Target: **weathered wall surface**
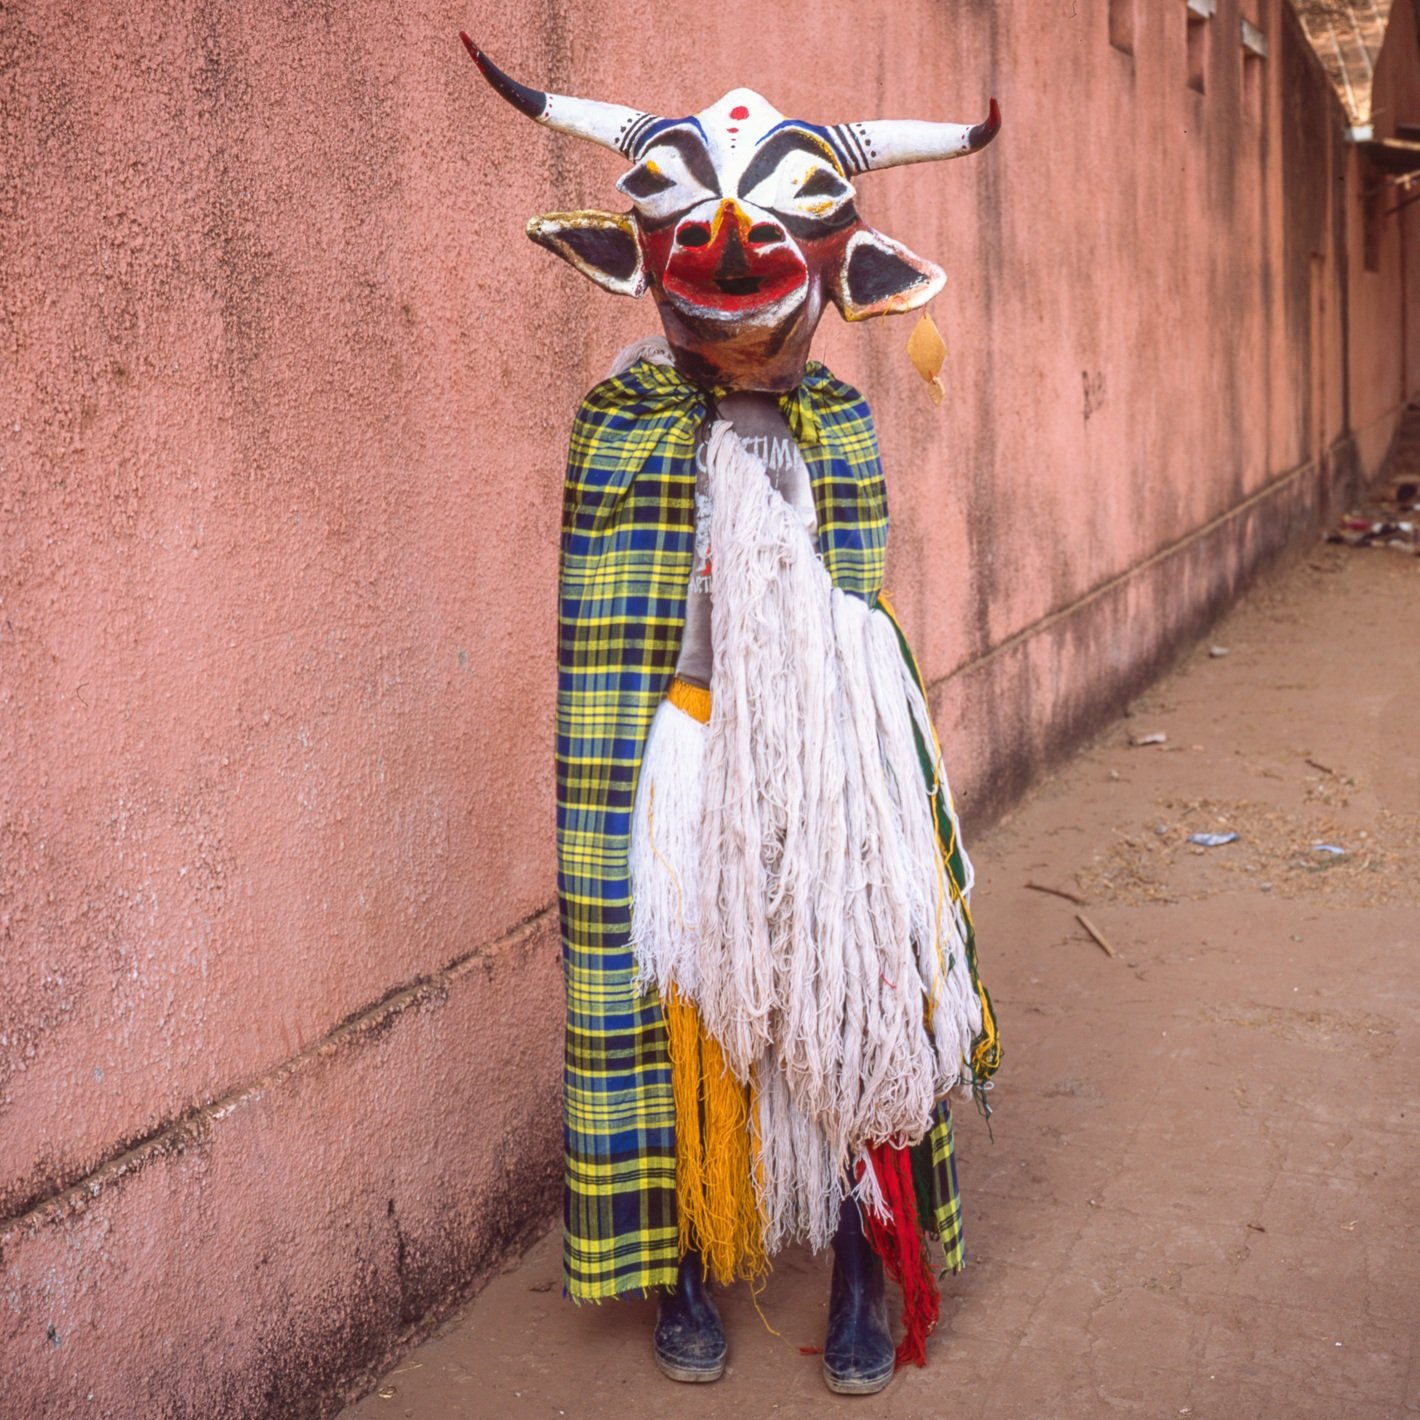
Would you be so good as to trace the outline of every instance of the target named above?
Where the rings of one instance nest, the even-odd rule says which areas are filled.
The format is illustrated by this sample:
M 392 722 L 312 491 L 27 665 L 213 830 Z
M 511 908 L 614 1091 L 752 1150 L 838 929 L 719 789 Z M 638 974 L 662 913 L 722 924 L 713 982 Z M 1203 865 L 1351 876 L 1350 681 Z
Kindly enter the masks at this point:
M 1245 95 L 1238 6 L 1223 3 L 1207 26 L 1202 93 L 1190 85 L 1184 6 L 1137 5 L 1131 53 L 1111 46 L 1105 5 L 1011 24 L 1002 103 L 1029 134 L 977 173 L 992 194 L 991 236 L 960 264 L 972 292 L 956 291 L 955 328 L 986 316 L 983 340 L 971 340 L 964 398 L 950 423 L 936 484 L 951 513 L 955 544 L 939 559 L 920 549 L 905 571 L 907 618 L 923 644 L 937 708 L 973 800 L 1006 804 L 1071 738 L 1123 703 L 1170 655 L 1178 636 L 1197 629 L 1231 598 L 1260 557 L 1317 517 L 1335 475 L 1351 472 L 1344 414 L 1342 274 L 1335 177 L 1341 170 L 1339 116 L 1291 13 L 1276 5 L 1262 16 L 1271 43 L 1254 100 Z M 914 536 L 939 537 L 929 501 L 912 501 L 920 481 L 897 499 Z M 1055 115 L 1084 113 L 1061 134 Z M 921 444 L 943 440 L 921 419 Z
M 947 407 L 934 410 L 902 353 L 906 322 L 824 323 L 814 352 L 868 392 L 879 422 L 895 512 L 890 584 L 920 653 L 968 815 L 994 812 L 1135 687 L 1383 447 L 1404 391 L 1396 291 L 1405 225 L 1392 217 L 1379 273 L 1356 274 L 1350 201 L 1359 180 L 1319 73 L 1280 0 L 1255 13 L 1272 40 L 1255 105 L 1245 90 L 1236 0 L 1219 0 L 1202 94 L 1187 85 L 1184 6 L 1139 0 L 1132 55 L 1110 46 L 1104 4 L 721 5 L 576 3 L 460 14 L 432 6 L 35 3 L 0 9 L 0 301 L 3 305 L 0 833 L 0 1358 L 22 1415 L 297 1416 L 310 1412 L 491 1265 L 556 1191 L 560 1009 L 553 883 L 551 747 L 556 536 L 565 434 L 577 401 L 623 342 L 654 328 L 651 304 L 615 301 L 521 238 L 530 213 L 615 204 L 616 158 L 527 124 L 482 86 L 455 37 L 462 23 L 511 71 L 543 85 L 678 113 L 745 83 L 805 117 L 979 117 L 994 91 L 1007 126 L 981 158 L 865 178 L 864 215 L 952 273 L 933 311 L 951 346 Z M 1388 93 L 1414 83 L 1414 60 L 1400 54 Z
M 1358 199 L 1350 205 L 1351 245 L 1357 256 L 1352 269 L 1351 309 L 1353 313 L 1355 377 L 1355 423 L 1372 448 L 1381 448 L 1391 429 L 1385 411 L 1420 382 L 1420 203 L 1401 204 L 1420 193 L 1420 186 L 1405 188 L 1357 161 L 1350 177 L 1354 192 L 1376 189 L 1372 219 L 1372 268 L 1367 266 L 1366 202 Z M 1373 92 L 1375 138 L 1396 138 L 1399 124 L 1420 128 L 1420 7 L 1415 0 L 1394 0 L 1385 44 L 1376 65 Z

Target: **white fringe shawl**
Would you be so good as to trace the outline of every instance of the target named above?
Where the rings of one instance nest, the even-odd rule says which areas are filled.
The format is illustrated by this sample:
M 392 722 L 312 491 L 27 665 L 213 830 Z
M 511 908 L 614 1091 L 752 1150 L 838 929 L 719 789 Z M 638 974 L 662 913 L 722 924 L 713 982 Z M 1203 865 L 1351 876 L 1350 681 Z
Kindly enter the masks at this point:
M 705 728 L 667 702 L 656 717 L 643 761 L 632 832 L 633 943 L 643 981 L 676 988 L 694 1003 L 739 1080 L 754 1080 L 759 1103 L 757 1184 L 770 1252 L 796 1236 L 820 1247 L 832 1237 L 851 1164 L 871 1141 L 915 1142 L 926 1131 L 934 1100 L 970 1078 L 966 1062 L 982 1017 L 968 973 L 960 908 L 951 898 L 912 730 L 933 744 L 926 708 L 887 618 L 833 585 L 800 521 L 726 422 L 711 430 L 707 453 L 713 503 L 715 680 L 710 725 Z M 872 1204 L 877 1182 L 868 1168 L 857 1190 Z M 939 762 L 936 792 L 949 793 Z

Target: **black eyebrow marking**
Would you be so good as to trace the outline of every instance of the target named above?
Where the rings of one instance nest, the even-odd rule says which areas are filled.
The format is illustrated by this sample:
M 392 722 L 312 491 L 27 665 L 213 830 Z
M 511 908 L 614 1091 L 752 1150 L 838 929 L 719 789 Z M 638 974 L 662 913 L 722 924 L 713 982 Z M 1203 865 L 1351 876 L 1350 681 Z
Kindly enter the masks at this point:
M 653 171 L 649 165 L 642 163 L 628 173 L 619 184 L 622 191 L 633 198 L 647 199 L 674 186 L 674 182 L 659 171 Z
M 644 146 L 643 154 L 662 144 L 672 147 L 681 155 L 691 176 L 710 192 L 719 195 L 719 180 L 715 172 L 703 140 L 689 127 L 679 127 L 657 133 L 652 141 Z
M 746 169 L 739 183 L 739 196 L 745 196 L 759 183 L 771 174 L 785 155 L 792 152 L 805 152 L 827 162 L 837 169 L 838 162 L 830 146 L 821 138 L 805 129 L 793 128 L 781 128 L 769 137 Z

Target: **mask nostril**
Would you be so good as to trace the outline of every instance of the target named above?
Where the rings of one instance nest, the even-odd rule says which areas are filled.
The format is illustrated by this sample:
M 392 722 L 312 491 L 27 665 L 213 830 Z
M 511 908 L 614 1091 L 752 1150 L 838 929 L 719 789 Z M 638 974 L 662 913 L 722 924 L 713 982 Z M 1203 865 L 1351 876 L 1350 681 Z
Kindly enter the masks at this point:
M 708 225 L 701 223 L 691 223 L 681 228 L 677 234 L 677 241 L 679 245 L 689 247 L 702 247 L 708 245 L 711 239 Z
M 748 234 L 748 241 L 753 244 L 762 245 L 777 243 L 783 239 L 783 233 L 776 225 L 761 223 L 752 227 Z

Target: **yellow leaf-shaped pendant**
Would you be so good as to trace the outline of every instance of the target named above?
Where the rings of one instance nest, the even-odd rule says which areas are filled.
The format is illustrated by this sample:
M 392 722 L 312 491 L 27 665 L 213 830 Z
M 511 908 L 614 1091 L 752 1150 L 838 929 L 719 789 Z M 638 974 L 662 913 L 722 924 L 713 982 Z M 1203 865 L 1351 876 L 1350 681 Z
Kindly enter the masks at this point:
M 908 339 L 907 348 L 909 356 L 918 372 L 928 383 L 934 404 L 941 404 L 945 394 L 945 389 L 939 376 L 944 362 L 946 351 L 945 342 L 930 315 L 925 311 L 915 325 Z

